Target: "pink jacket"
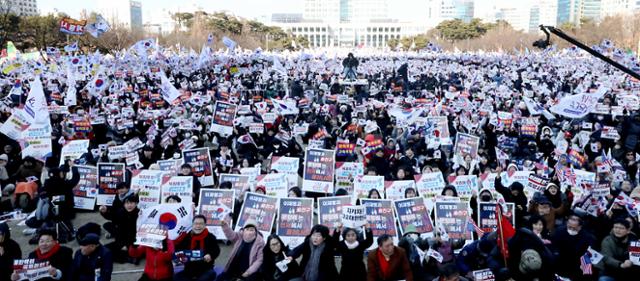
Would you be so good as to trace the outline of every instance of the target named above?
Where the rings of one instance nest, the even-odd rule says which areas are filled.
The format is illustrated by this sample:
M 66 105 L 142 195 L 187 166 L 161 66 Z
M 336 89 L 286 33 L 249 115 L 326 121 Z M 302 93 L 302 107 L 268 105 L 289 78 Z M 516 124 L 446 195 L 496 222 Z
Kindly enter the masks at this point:
M 250 253 L 249 263 L 249 267 L 246 272 L 248 274 L 252 274 L 258 271 L 262 264 L 263 260 L 263 256 L 264 240 L 258 230 L 257 236 L 252 246 Z M 229 225 L 224 224 L 222 228 L 225 235 L 230 242 L 234 243 L 234 245 L 224 269 L 225 273 L 228 270 L 231 264 L 243 241 L 242 236 L 242 230 L 237 232 L 232 231 Z

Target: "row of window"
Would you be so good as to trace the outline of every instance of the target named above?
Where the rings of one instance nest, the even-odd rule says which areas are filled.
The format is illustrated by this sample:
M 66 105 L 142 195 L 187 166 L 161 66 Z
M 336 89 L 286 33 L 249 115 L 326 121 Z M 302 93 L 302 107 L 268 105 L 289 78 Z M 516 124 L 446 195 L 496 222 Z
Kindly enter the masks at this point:
M 382 32 L 389 33 L 401 32 L 401 28 L 399 27 L 378 27 L 372 27 L 374 28 L 369 27 L 365 30 L 368 32 Z M 291 30 L 293 32 L 324 32 L 328 31 L 326 27 L 292 27 Z M 351 29 L 346 29 L 346 31 L 351 31 Z M 361 32 L 365 29 L 360 29 Z

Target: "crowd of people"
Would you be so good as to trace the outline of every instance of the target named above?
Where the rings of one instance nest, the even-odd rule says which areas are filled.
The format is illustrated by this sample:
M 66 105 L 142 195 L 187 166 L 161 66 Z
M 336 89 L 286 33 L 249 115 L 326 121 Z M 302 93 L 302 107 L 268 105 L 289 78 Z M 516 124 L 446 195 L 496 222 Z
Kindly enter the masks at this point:
M 206 45 L 201 53 L 140 43 L 125 51 L 111 54 L 62 54 L 53 51 L 46 59 L 23 61 L 19 58 L 3 62 L 0 76 L 2 133 L 0 162 L 1 212 L 10 219 L 24 213 L 36 248 L 26 256 L 22 254 L 29 246 L 16 244 L 7 222 L 0 223 L 0 280 L 19 280 L 25 276 L 14 270 L 14 261 L 28 258 L 50 264 L 42 280 L 110 280 L 114 263 L 145 263 L 141 280 L 366 280 L 634 280 L 640 271 L 640 248 L 636 247 L 640 193 L 638 178 L 640 122 L 639 82 L 607 64 L 574 50 L 530 52 L 519 54 L 493 53 L 385 52 L 333 57 L 324 53 L 279 53 L 235 50 L 212 52 Z M 202 187 L 232 189 L 233 182 L 219 182 L 218 174 L 239 174 L 242 168 L 259 167 L 262 174 L 278 173 L 267 166 L 272 157 L 288 156 L 300 158 L 299 183 L 303 177 L 305 148 L 320 141 L 323 149 L 335 150 L 338 142 L 360 143 L 351 155 L 337 157 L 336 161 L 364 163 L 364 175 L 384 176 L 385 181 L 413 180 L 417 174 L 439 172 L 447 182 L 438 196 L 458 197 L 459 188 L 450 179 L 460 176 L 474 176 L 481 184 L 468 199 L 472 220 L 477 221 L 477 202 L 514 203 L 514 228 L 473 234 L 474 241 L 451 239 L 438 228 L 429 236 L 407 226 L 399 237 L 384 235 L 375 237 L 366 225 L 360 230 L 337 225 L 315 224 L 301 244 L 291 248 L 275 233 L 265 238 L 251 218 L 237 227 L 223 222 L 224 238 L 209 233 L 204 215 L 194 215 L 190 229 L 175 239 L 164 239 L 160 248 L 136 245 L 140 197 L 131 187 L 132 170 L 158 170 L 158 160 L 179 159 L 186 148 L 207 148 L 211 159 L 214 185 L 202 185 L 189 164 L 180 165 L 179 175 L 193 177 L 193 207 L 198 205 L 199 192 Z M 126 163 L 125 180 L 117 184 L 113 204 L 94 207 L 107 223 L 75 226 L 74 188 L 79 182 L 78 165 L 94 166 L 98 163 Z M 29 112 L 39 100 L 31 95 L 38 84 L 42 89 L 48 111 L 44 122 L 50 125 L 51 152 L 42 156 L 26 154 L 32 134 L 12 135 L 5 125 L 16 121 L 16 112 Z M 217 100 L 238 105 L 231 133 L 225 134 L 211 129 Z M 602 96 L 575 105 L 589 114 L 575 118 L 550 109 L 577 94 L 598 92 Z M 136 163 L 110 158 L 110 149 L 138 137 L 142 142 Z M 248 123 L 263 123 L 264 112 L 278 112 L 275 101 L 294 102 L 298 114 L 278 114 L 276 120 L 265 122 L 263 132 L 249 132 Z M 90 139 L 88 151 L 74 159 L 62 158 L 61 151 L 67 141 Z M 289 187 L 289 197 L 354 196 L 345 188 L 336 188 L 328 194 L 305 191 L 299 184 Z M 545 180 L 544 188 L 532 192 L 526 182 L 502 179 L 527 170 Z M 598 50 L 638 70 L 635 57 L 603 43 Z M 479 137 L 478 148 L 461 153 L 455 149 L 459 133 Z M 232 247 L 228 260 L 219 260 L 222 240 Z M 23 123 L 34 128 L 43 112 L 36 111 Z M 240 195 L 228 220 L 236 222 L 242 203 Z M 414 187 L 404 189 L 405 198 L 424 196 Z M 177 251 L 199 252 L 185 261 L 175 257 Z M 385 198 L 385 190 L 370 190 L 368 198 Z M 445 125 L 419 121 L 434 117 L 444 117 Z M 76 239 L 81 247 L 75 251 L 61 244 Z M 242 191 L 265 194 L 265 188 L 259 186 Z M 303 133 L 294 134 L 294 127 L 309 126 Z M 579 180 L 584 173 L 595 175 L 590 181 Z M 100 241 L 104 234 L 111 242 L 103 246 Z M 176 195 L 165 202 L 182 202 Z M 170 98 L 174 88 L 180 96 Z M 473 273 L 483 271 L 484 279 Z

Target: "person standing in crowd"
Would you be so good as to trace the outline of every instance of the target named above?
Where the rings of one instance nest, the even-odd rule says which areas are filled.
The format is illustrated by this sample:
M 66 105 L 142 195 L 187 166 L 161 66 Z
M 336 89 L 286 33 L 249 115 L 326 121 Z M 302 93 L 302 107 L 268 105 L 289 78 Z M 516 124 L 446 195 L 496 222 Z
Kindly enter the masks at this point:
M 263 261 L 260 271 L 261 277 L 266 281 L 289 281 L 300 275 L 300 269 L 297 261 L 293 260 L 289 261 L 284 268 L 278 264 L 285 263 L 289 249 L 277 234 L 272 234 L 267 238 L 267 242 L 264 248 Z
M 347 57 L 343 60 L 342 65 L 344 68 L 345 79 L 351 80 L 355 80 L 357 77 L 356 71 L 359 64 L 359 62 L 352 53 L 349 53 Z
M 6 281 L 10 280 L 11 275 L 13 268 L 14 260 L 22 258 L 22 254 L 21 249 L 18 243 L 11 238 L 11 232 L 6 222 L 0 222 L 0 281 Z
M 249 281 L 254 280 L 259 280 L 259 270 L 263 262 L 263 256 L 264 240 L 257 228 L 257 222 L 252 219 L 248 219 L 244 224 L 243 228 L 239 232 L 234 232 L 226 221 L 222 221 L 222 228 L 228 241 L 234 245 L 230 253 L 230 257 L 226 264 L 222 273 L 216 280 L 223 281 L 241 279 Z
M 72 281 L 71 275 L 72 255 L 72 250 L 66 246 L 62 246 L 58 243 L 56 231 L 48 229 L 44 229 L 39 232 L 38 246 L 35 251 L 31 252 L 28 256 L 29 259 L 35 259 L 42 262 L 49 262 L 50 266 L 49 271 L 48 269 L 49 276 L 39 279 L 45 281 L 63 280 L 68 281 Z M 19 280 L 18 274 L 12 273 L 11 280 L 15 281 Z
M 373 235 L 371 230 L 366 224 L 364 227 L 364 239 L 358 239 L 358 235 L 355 229 L 345 227 L 341 225 L 334 231 L 333 238 L 335 244 L 337 241 L 336 253 L 341 256 L 341 269 L 339 275 L 341 280 L 364 281 L 366 280 L 366 269 L 363 261 L 364 253 L 373 243 Z M 343 235 L 343 240 L 339 242 L 340 235 Z
M 335 244 L 329 234 L 329 230 L 326 226 L 320 225 L 313 226 L 309 235 L 307 235 L 303 243 L 291 251 L 290 255 L 288 258 L 290 262 L 302 256 L 300 265 L 302 272 L 301 278 L 306 281 L 324 281 L 339 280 L 338 272 L 335 265 L 334 254 Z
M 604 257 L 601 263 L 597 264 L 601 271 L 599 281 L 613 281 L 636 280 L 640 271 L 640 267 L 631 263 L 629 255 L 629 245 L 631 241 L 637 241 L 637 236 L 630 232 L 631 225 L 627 220 L 619 219 L 613 223 L 611 234 L 604 239 L 601 244 L 601 253 Z
M 144 272 L 139 280 L 140 281 L 166 281 L 173 280 L 173 265 L 172 261 L 175 250 L 173 240 L 166 238 L 162 241 L 162 245 L 160 248 L 156 248 L 147 246 L 137 246 L 133 245 L 128 247 L 128 254 L 134 258 L 140 258 L 144 256 L 146 260 L 145 263 Z
M 181 234 L 174 242 L 177 251 L 200 251 L 201 260 L 187 261 L 184 266 L 184 270 L 178 273 L 174 276 L 174 280 L 179 281 L 194 281 L 215 280 L 216 274 L 214 269 L 215 259 L 217 259 L 220 253 L 220 249 L 218 245 L 216 236 L 209 232 L 206 226 L 206 217 L 202 215 L 197 215 L 193 217 L 191 231 Z
M 71 270 L 71 280 L 86 281 L 110 281 L 113 269 L 113 260 L 110 250 L 100 244 L 99 237 L 97 234 L 89 233 L 79 242 L 80 248 L 75 253 Z
M 369 252 L 367 260 L 367 281 L 380 281 L 401 280 L 412 281 L 414 280 L 412 270 L 404 250 L 398 247 L 393 244 L 393 238 L 386 234 L 384 234 L 377 238 L 378 249 Z

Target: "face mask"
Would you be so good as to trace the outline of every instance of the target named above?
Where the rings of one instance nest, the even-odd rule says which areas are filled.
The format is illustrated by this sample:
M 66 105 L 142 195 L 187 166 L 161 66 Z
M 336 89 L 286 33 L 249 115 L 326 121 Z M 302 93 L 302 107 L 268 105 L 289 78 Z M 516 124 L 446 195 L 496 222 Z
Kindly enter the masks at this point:
M 602 121 L 604 118 L 604 116 L 597 116 L 597 120 Z
M 569 230 L 569 228 L 567 231 L 570 236 L 576 236 L 578 233 L 578 231 L 573 230 Z
M 415 233 L 412 233 L 407 236 L 411 239 L 413 240 L 411 241 L 417 241 L 419 239 L 419 235 Z

